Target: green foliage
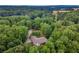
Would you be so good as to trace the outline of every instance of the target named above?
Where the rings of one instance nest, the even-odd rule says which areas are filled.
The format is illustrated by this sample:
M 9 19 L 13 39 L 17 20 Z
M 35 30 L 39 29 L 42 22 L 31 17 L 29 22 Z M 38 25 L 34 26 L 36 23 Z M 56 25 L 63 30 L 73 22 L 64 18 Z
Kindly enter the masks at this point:
M 26 38 L 28 31 L 27 27 L 21 26 L 12 26 L 12 27 L 5 25 L 0 25 L 0 33 L 1 31 L 0 38 L 0 45 L 6 46 L 4 47 L 7 49 L 13 47 L 20 44 L 26 40 L 25 38 Z
M 32 48 L 32 44 L 30 43 L 24 43 L 24 52 L 29 53 L 29 50 L 31 46 Z
M 40 49 L 39 52 L 42 53 L 49 53 L 50 51 L 50 49 L 45 45 L 43 46 L 42 46 L 38 49 Z
M 38 47 L 34 46 L 31 46 L 29 49 L 29 53 L 38 53 L 39 52 Z
M 39 31 L 33 31 L 32 34 L 34 36 L 40 37 L 41 36 L 41 32 Z
M 55 53 L 56 51 L 55 52 L 55 47 L 54 42 L 52 42 L 49 40 L 46 44 L 46 45 L 50 50 L 51 53 Z
M 39 29 L 40 27 L 41 19 L 42 18 L 38 17 L 34 19 L 32 26 L 34 29 Z
M 4 9 L 0 10 L 0 52 L 3 53 L 1 52 L 12 53 L 24 53 L 22 52 L 31 53 L 78 53 L 79 51 L 79 11 L 75 11 L 59 13 L 56 15 L 52 15 L 52 10 L 51 12 L 47 10 L 35 10 L 26 8 L 20 9 L 21 8 L 17 8 L 15 9 L 11 9 L 5 10 L 7 9 L 3 10 Z M 42 37 L 40 36 L 47 38 L 47 42 L 43 44 L 39 45 L 41 46 L 36 46 L 31 42 L 32 43 L 27 43 L 28 30 L 33 30 L 32 34 L 33 36 Z
M 0 20 L 0 24 L 3 25 L 10 25 L 10 22 L 7 20 Z
M 46 23 L 41 23 L 41 29 L 40 27 L 41 32 L 45 35 L 45 37 L 49 38 L 50 34 L 51 36 L 52 29 L 50 25 Z
M 11 48 L 3 52 L 6 53 L 22 53 L 24 50 L 24 46 L 20 45 L 17 46 L 12 48 Z
M 64 44 L 63 45 L 63 41 L 59 40 L 58 40 L 55 42 L 56 52 L 59 52 L 64 53 L 66 48 Z
M 6 50 L 5 46 L 4 45 L 0 45 L 0 53 L 1 53 Z

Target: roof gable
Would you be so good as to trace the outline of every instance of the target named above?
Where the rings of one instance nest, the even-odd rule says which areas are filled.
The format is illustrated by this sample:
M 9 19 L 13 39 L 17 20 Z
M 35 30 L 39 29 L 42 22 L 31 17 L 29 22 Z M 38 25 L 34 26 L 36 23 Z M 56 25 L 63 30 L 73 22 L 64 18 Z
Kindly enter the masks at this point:
M 34 45 L 38 45 L 37 44 L 39 45 L 44 43 L 47 42 L 47 39 L 44 37 L 37 38 L 36 36 L 31 36 L 31 40 Z

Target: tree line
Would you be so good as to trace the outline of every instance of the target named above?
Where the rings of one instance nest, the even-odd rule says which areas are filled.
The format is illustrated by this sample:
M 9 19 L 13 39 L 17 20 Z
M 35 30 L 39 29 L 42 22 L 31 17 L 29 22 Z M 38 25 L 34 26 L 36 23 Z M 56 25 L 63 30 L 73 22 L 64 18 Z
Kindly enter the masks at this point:
M 32 11 L 27 13 L 29 14 L 26 13 L 26 15 L 14 16 L 0 16 L 0 52 L 7 53 L 39 53 L 37 52 L 42 53 L 78 53 L 79 51 L 79 12 L 77 11 L 73 11 L 64 13 L 60 13 L 56 15 L 58 16 L 53 15 L 52 12 L 39 10 L 41 11 L 37 10 L 30 10 Z M 31 29 L 36 30 L 31 34 L 38 37 L 43 36 L 47 38 L 47 43 L 44 44 L 39 46 L 36 46 L 30 43 L 26 43 L 27 38 L 28 34 L 28 30 L 29 30 Z

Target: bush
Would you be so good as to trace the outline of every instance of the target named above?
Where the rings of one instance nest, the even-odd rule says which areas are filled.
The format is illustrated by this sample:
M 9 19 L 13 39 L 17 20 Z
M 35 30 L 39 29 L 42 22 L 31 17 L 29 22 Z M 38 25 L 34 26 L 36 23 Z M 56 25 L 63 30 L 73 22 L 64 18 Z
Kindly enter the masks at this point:
M 20 45 L 14 47 L 12 48 L 7 49 L 9 50 L 4 51 L 4 53 L 22 53 L 24 50 L 24 46 Z
M 41 32 L 39 31 L 33 31 L 32 34 L 34 36 L 40 37 L 41 36 Z

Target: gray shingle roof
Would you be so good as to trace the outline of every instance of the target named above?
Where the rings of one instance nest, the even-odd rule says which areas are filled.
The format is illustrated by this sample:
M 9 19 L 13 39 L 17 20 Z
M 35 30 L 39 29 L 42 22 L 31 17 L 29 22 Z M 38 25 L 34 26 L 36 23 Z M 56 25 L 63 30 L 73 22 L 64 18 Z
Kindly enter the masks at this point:
M 48 41 L 47 40 L 45 37 L 43 37 L 37 38 L 36 36 L 31 36 L 31 38 L 30 38 L 33 44 L 38 46 Z

